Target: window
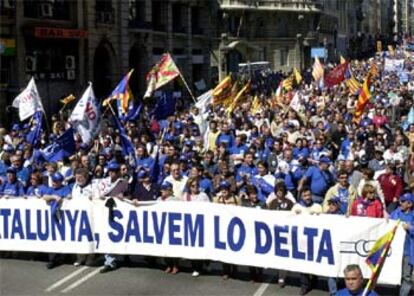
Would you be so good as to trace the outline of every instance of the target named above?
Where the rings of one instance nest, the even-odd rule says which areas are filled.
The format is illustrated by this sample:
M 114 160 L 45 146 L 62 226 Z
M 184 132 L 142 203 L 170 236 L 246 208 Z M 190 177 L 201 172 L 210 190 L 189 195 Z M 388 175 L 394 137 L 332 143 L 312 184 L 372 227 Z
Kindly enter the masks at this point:
M 152 19 L 154 30 L 159 31 L 164 31 L 166 30 L 166 26 L 167 14 L 166 16 L 167 9 L 166 4 L 161 1 L 153 1 L 152 4 Z
M 285 66 L 288 65 L 288 53 L 289 49 L 287 47 L 285 48 L 280 49 L 280 64 L 281 66 Z
M 49 19 L 64 20 L 70 20 L 70 4 L 72 1 L 68 0 L 52 1 L 25 0 L 23 3 L 24 11 L 24 17 L 35 18 Z

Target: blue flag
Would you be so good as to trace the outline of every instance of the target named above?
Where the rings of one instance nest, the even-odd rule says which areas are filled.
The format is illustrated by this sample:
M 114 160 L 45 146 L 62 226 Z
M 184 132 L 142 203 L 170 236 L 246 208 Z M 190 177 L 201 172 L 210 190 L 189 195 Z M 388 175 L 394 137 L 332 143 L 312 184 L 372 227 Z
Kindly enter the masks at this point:
M 124 128 L 116 116 L 114 116 L 114 118 L 116 125 L 119 130 L 120 133 L 121 143 L 123 155 L 124 155 L 128 156 L 130 160 L 133 160 L 133 163 L 131 165 L 131 167 L 135 168 L 137 164 L 137 159 L 134 146 L 133 145 L 129 139 L 126 133 Z
M 156 183 L 158 182 L 158 178 L 160 173 L 159 156 L 159 148 L 158 146 L 156 156 L 152 167 L 151 170 L 151 181 L 152 183 Z
M 177 99 L 172 96 L 174 95 L 170 92 L 168 93 L 164 93 L 158 101 L 154 109 L 151 113 L 155 118 L 157 120 L 162 120 L 175 113 L 176 103 Z
M 134 105 L 132 101 L 131 100 L 128 106 L 128 111 L 126 115 L 119 114 L 119 119 L 123 120 L 124 121 L 133 121 L 137 120 L 140 114 L 142 108 L 142 104 L 140 104 L 135 108 L 134 109 Z
M 36 147 L 40 140 L 42 131 L 43 131 L 43 115 L 42 111 L 37 111 L 32 118 L 32 126 L 29 132 L 26 136 L 26 141 L 32 145 L 32 147 Z
M 40 150 L 41 155 L 46 161 L 50 162 L 54 162 L 59 161 L 66 157 L 73 155 L 76 151 L 76 146 L 74 138 L 74 133 L 72 128 L 67 130 L 58 138 L 51 144 L 41 151 Z

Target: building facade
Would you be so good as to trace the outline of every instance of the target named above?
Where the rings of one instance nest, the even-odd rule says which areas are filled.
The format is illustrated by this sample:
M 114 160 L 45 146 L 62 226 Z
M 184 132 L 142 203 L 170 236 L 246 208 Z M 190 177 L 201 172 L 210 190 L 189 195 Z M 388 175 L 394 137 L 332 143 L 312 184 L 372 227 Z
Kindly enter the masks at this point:
M 339 0 L 305 0 L 299 1 L 265 0 L 261 1 L 245 0 L 219 0 L 219 8 L 221 15 L 220 38 L 216 53 L 220 58 L 218 62 L 221 76 L 226 72 L 235 71 L 238 63 L 261 61 L 269 61 L 273 70 L 288 71 L 294 67 L 303 69 L 310 67 L 312 62 L 311 57 L 312 48 L 323 48 L 326 54 L 324 58 L 325 62 L 336 61 L 341 53 L 346 56 L 349 46 L 350 36 L 357 34 L 357 16 L 355 12 L 355 6 L 360 0 L 343 1 Z
M 208 1 L 188 0 L 159 0 L 95 0 L 91 1 L 71 0 L 26 0 L 22 1 L 8 0 L 0 0 L 1 79 L 0 90 L 0 118 L 5 118 L 12 113 L 9 107 L 15 97 L 33 76 L 36 81 L 48 117 L 61 108 L 59 99 L 71 93 L 79 97 L 87 85 L 88 81 L 92 81 L 96 96 L 101 99 L 109 95 L 116 84 L 129 69 L 134 68 L 135 70 L 130 82 L 131 89 L 135 95 L 142 96 L 145 91 L 145 75 L 165 52 L 170 52 L 190 87 L 202 91 L 210 85 L 210 57 L 214 32 L 211 28 L 213 10 Z M 174 87 L 186 92 L 182 85 L 175 83 Z

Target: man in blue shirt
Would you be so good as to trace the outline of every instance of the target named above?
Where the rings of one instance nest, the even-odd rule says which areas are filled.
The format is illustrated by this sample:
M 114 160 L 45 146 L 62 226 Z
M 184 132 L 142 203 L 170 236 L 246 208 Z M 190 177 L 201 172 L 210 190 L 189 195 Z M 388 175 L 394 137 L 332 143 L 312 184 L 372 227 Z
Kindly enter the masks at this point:
M 349 264 L 351 265 L 346 266 L 344 270 L 344 277 L 346 288 L 342 289 L 337 292 L 336 296 L 362 296 L 364 291 L 364 281 L 361 270 L 359 266 L 354 264 Z M 378 296 L 374 291 L 369 291 L 364 295 L 369 296 Z
M 55 172 L 52 176 L 52 186 L 47 189 L 45 194 L 44 199 L 50 203 L 51 207 L 51 214 L 53 215 L 52 219 L 59 219 L 54 215 L 58 214 L 58 210 L 59 204 L 63 198 L 68 197 L 72 191 L 70 186 L 63 186 L 62 183 L 65 177 L 61 173 Z M 51 269 L 63 263 L 64 258 L 63 254 L 51 253 L 49 256 L 49 261 L 46 265 L 47 269 Z
M 391 213 L 390 218 L 394 220 L 401 220 L 403 228 L 406 230 L 406 235 L 404 245 L 404 253 L 402 271 L 402 282 L 400 290 L 400 296 L 406 296 L 410 295 L 410 291 L 412 286 L 411 275 L 413 270 L 414 258 L 414 238 L 413 234 L 414 230 L 414 214 L 413 210 L 414 200 L 414 195 L 410 193 L 404 193 L 400 198 L 400 206 Z
M 300 193 L 305 183 L 309 182 L 312 194 L 312 198 L 314 202 L 321 204 L 323 203 L 324 197 L 329 188 L 334 184 L 334 179 L 332 175 L 328 169 L 331 162 L 329 158 L 324 156 L 319 160 L 319 164 L 314 166 L 309 167 L 302 179 L 300 181 L 298 187 L 298 192 Z
M 24 195 L 24 186 L 17 178 L 17 169 L 13 167 L 9 167 L 6 172 L 7 178 L 5 182 L 0 186 L 0 195 L 4 196 L 13 197 L 20 197 Z

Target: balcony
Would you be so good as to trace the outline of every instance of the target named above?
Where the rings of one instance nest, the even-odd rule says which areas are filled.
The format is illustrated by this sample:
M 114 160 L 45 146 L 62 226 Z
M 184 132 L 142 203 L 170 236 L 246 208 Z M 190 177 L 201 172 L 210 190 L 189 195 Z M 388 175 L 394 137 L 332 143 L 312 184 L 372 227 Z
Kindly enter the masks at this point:
M 268 11 L 282 11 L 305 12 L 321 12 L 322 8 L 322 4 L 317 0 L 264 0 L 260 1 L 248 0 L 222 0 L 220 6 L 221 10 L 244 10 L 261 11 L 259 10 Z

